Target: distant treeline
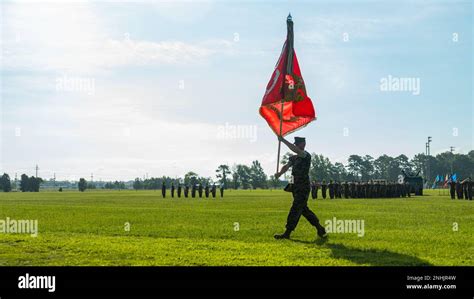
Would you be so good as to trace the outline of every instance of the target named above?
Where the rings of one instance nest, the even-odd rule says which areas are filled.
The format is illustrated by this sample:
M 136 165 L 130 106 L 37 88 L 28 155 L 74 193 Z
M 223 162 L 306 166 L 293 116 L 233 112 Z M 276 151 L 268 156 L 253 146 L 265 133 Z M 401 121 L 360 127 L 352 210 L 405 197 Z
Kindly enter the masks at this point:
M 419 172 L 427 182 L 433 182 L 437 175 L 456 174 L 459 180 L 472 176 L 474 169 L 474 149 L 467 154 L 454 154 L 450 152 L 445 152 L 432 157 L 424 154 L 417 154 L 411 159 L 404 155 L 393 157 L 384 154 L 375 159 L 369 155 L 362 156 L 356 155 L 350 155 L 346 164 L 338 162 L 332 163 L 327 157 L 313 153 L 310 171 L 311 180 L 359 181 L 367 181 L 373 179 L 384 179 L 395 182 L 403 171 L 414 173 Z M 215 178 L 203 177 L 192 171 L 188 172 L 181 178 L 173 178 L 165 176 L 157 178 L 137 178 L 133 181 L 88 182 L 82 177 L 79 182 L 62 181 L 58 182 L 52 180 L 44 181 L 40 178 L 30 177 L 22 173 L 19 186 L 11 182 L 9 175 L 5 173 L 0 179 L 0 189 L 6 192 L 19 188 L 22 192 L 39 191 L 40 184 L 43 188 L 78 188 L 83 191 L 87 189 L 135 189 L 156 190 L 161 189 L 163 181 L 167 187 L 180 184 L 191 186 L 195 184 L 223 184 L 225 188 L 239 189 L 274 188 L 279 188 L 285 185 L 286 181 L 276 180 L 273 175 L 267 176 L 263 170 L 260 162 L 256 160 L 249 165 L 235 164 L 231 167 L 225 164 L 219 165 L 215 171 Z M 281 161 L 282 165 L 287 163 L 290 153 L 286 153 Z
M 269 186 L 278 187 L 282 184 L 279 180 L 273 183 L 269 181 L 259 161 L 255 160 L 249 166 L 241 164 L 234 165 L 231 172 L 229 165 L 221 165 L 215 170 L 216 174 L 215 179 L 208 177 L 202 177 L 193 171 L 187 172 L 183 178 L 172 178 L 168 177 L 144 179 L 136 178 L 133 184 L 133 188 L 137 190 L 140 189 L 161 189 L 163 181 L 168 188 L 173 184 L 176 186 L 179 184 L 191 186 L 196 184 L 209 185 L 215 184 L 222 185 L 226 188 L 240 188 L 245 189 L 268 188 Z
M 29 177 L 25 174 L 22 174 L 21 177 L 19 188 L 22 192 L 38 192 L 40 188 L 40 184 L 44 181 L 40 178 L 37 178 L 33 176 Z M 18 187 L 14 185 L 12 187 L 12 184 L 10 178 L 8 174 L 4 173 L 0 178 L 0 189 L 5 192 L 10 192 L 14 186 L 15 190 Z
M 395 182 L 402 171 L 416 173 L 420 172 L 421 176 L 430 183 L 434 181 L 437 175 L 457 174 L 458 179 L 464 179 L 473 175 L 474 169 L 474 151 L 472 150 L 467 154 L 454 154 L 450 152 L 446 152 L 433 156 L 428 156 L 424 154 L 417 154 L 411 159 L 404 155 L 393 157 L 386 155 L 382 155 L 375 159 L 369 155 L 362 156 L 356 155 L 350 155 L 346 164 L 336 162 L 333 164 L 330 160 L 322 155 L 312 154 L 312 160 L 310 172 L 311 178 L 316 180 L 359 181 L 367 181 L 373 179 L 384 179 Z M 288 154 L 283 159 L 284 164 L 287 160 Z

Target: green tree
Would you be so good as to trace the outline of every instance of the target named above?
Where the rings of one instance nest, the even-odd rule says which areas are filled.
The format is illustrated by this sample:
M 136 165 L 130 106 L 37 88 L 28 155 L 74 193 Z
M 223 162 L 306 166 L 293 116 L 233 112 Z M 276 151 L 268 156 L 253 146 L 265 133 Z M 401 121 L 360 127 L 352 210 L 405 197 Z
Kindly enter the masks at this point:
M 242 187 L 244 189 L 248 189 L 252 186 L 251 183 L 251 171 L 250 167 L 247 166 L 242 164 L 237 164 L 235 170 L 236 178 L 238 181 L 238 185 Z
M 113 184 L 113 189 L 120 190 L 125 189 L 125 183 L 120 181 L 114 181 Z
M 389 174 L 389 170 L 391 166 L 393 158 L 384 154 L 384 155 L 379 156 L 378 158 L 374 160 L 374 178 L 382 179 L 384 178 L 388 178 Z
M 437 173 L 443 175 L 448 174 L 452 174 L 454 169 L 453 168 L 454 161 L 456 160 L 456 157 L 452 152 L 448 151 L 436 155 L 436 159 L 438 160 L 438 164 L 440 173 Z
M 289 158 L 294 154 L 289 153 L 291 152 L 286 152 L 282 157 L 280 160 L 280 165 L 285 165 L 289 162 Z
M 342 181 L 346 181 L 347 179 L 347 171 L 343 163 L 337 162 L 333 165 L 333 166 L 331 170 L 331 175 L 335 180 Z
M 233 165 L 232 170 L 232 185 L 234 189 L 238 189 L 240 186 L 240 182 L 239 175 L 237 171 L 237 165 Z
M 87 188 L 87 183 L 85 179 L 84 178 L 80 178 L 78 185 L 78 188 L 80 192 L 84 192 Z
M 348 159 L 348 165 L 347 167 L 350 174 L 357 180 L 358 180 L 362 177 L 363 165 L 364 162 L 361 156 L 357 155 L 350 155 Z
M 12 189 L 11 181 L 9 175 L 5 173 L 0 177 L 0 183 L 1 189 L 5 192 L 10 192 Z
M 136 178 L 133 184 L 133 188 L 136 190 L 139 190 L 144 188 L 144 185 L 142 181 L 138 178 Z
M 318 155 L 314 153 L 313 152 L 311 159 L 311 166 L 309 174 L 312 180 L 328 180 L 332 179 L 333 171 L 334 166 L 332 164 L 328 158 L 323 156 L 324 155 Z
M 279 188 L 281 184 L 281 182 L 278 178 L 277 180 L 274 175 L 270 175 L 268 182 L 268 186 L 272 187 L 273 188 Z
M 26 192 L 30 191 L 29 181 L 29 177 L 25 174 L 22 174 L 20 180 L 20 189 L 22 192 Z
M 23 192 L 39 192 L 40 186 L 40 184 L 44 181 L 40 178 L 33 177 L 29 177 L 25 174 L 22 174 L 21 177 L 20 186 L 20 190 Z
M 361 160 L 361 166 L 360 170 L 361 178 L 362 180 L 366 181 L 371 179 L 374 173 L 374 158 L 369 155 L 365 155 Z
M 472 151 L 469 151 L 468 155 L 467 153 L 468 156 L 471 160 L 472 161 L 474 162 L 474 150 L 470 150 Z
M 427 159 L 427 157 L 425 154 L 421 153 L 419 154 L 417 154 L 413 157 L 412 162 L 414 167 L 414 171 L 416 172 L 420 172 L 423 176 L 425 173 L 425 167 Z
M 402 154 L 394 158 L 397 161 L 400 172 L 403 170 L 406 172 L 412 172 L 413 170 L 413 164 L 406 155 Z
M 252 162 L 252 166 L 250 168 L 250 176 L 251 184 L 254 189 L 259 188 L 267 188 L 267 176 L 264 171 L 259 161 L 257 160 L 256 160 Z
M 212 179 L 209 177 L 200 177 L 199 180 L 200 184 L 204 185 L 202 186 L 211 185 L 213 183 Z
M 470 176 L 472 176 L 474 169 L 474 160 L 469 157 L 469 155 L 455 154 L 455 158 L 453 162 L 453 171 L 455 174 L 456 172 L 458 177 L 464 179 Z
M 222 164 L 221 166 L 220 164 L 216 170 L 216 176 L 219 180 L 221 185 L 222 183 L 225 189 L 227 186 L 228 181 L 227 178 L 231 173 L 230 169 L 228 165 Z
M 186 173 L 184 177 L 184 183 L 188 185 L 193 186 L 193 185 L 198 183 L 199 179 L 198 181 L 199 177 L 198 174 L 192 171 L 191 171 L 187 173 Z
M 40 186 L 40 185 L 43 181 L 43 179 L 38 177 L 34 177 L 32 176 L 29 180 L 30 183 L 29 184 L 30 190 L 28 191 L 35 192 L 39 192 Z

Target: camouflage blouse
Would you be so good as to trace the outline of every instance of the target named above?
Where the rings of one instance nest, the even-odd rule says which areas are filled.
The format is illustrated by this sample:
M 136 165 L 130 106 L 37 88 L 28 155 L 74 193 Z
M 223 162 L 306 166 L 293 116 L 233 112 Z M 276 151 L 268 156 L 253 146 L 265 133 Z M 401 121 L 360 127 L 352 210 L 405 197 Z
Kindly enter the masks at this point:
M 311 163 L 311 156 L 306 150 L 305 152 L 305 157 L 299 157 L 298 155 L 294 155 L 289 158 L 292 168 L 292 173 L 294 181 L 294 184 L 304 183 L 303 184 L 309 183 L 309 171 Z

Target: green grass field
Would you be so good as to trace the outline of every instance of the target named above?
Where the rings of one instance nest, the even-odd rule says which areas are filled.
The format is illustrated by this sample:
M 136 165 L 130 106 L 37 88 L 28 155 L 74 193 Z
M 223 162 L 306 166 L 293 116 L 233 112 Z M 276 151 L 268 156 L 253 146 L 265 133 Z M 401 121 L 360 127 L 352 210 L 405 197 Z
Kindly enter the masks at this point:
M 447 195 L 439 195 L 439 191 L 427 191 L 427 196 L 402 199 L 363 199 L 309 200 L 309 206 L 318 216 L 323 224 L 326 219 L 360 219 L 365 221 L 365 236 L 359 237 L 355 234 L 330 234 L 326 241 L 317 241 L 315 231 L 303 217 L 290 240 L 276 241 L 272 234 L 283 231 L 291 201 L 290 194 L 282 191 L 227 191 L 224 199 L 182 199 L 161 198 L 161 193 L 152 191 L 107 191 L 18 193 L 0 193 L 0 219 L 38 219 L 38 236 L 0 233 L 0 265 L 227 265 L 365 265 L 369 266 L 388 265 L 474 265 L 474 201 L 450 200 Z M 126 222 L 130 223 L 130 231 L 125 231 Z M 453 231 L 455 221 L 459 230 Z

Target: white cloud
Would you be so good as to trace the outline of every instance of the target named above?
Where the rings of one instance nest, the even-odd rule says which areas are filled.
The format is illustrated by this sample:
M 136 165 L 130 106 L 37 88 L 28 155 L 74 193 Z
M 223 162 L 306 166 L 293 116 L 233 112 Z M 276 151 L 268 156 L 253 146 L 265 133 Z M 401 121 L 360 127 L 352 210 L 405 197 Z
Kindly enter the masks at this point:
M 216 40 L 204 41 L 198 44 L 192 44 L 180 41 L 151 41 L 135 40 L 126 35 L 120 40 L 109 38 L 93 8 L 89 3 L 47 3 L 29 4 L 5 3 L 3 25 L 2 46 L 2 61 L 4 69 L 20 69 L 46 71 L 55 71 L 81 73 L 90 73 L 114 67 L 144 65 L 177 64 L 185 64 L 200 63 L 212 55 L 220 52 L 229 53 L 233 44 L 223 40 Z
M 169 107 L 166 95 L 158 92 L 160 86 L 128 84 L 124 85 L 113 82 L 102 82 L 93 96 L 77 92 L 63 93 L 65 92 L 52 93 L 38 101 L 25 104 L 9 105 L 9 109 L 3 113 L 8 120 L 3 129 L 4 140 L 4 167 L 10 172 L 19 171 L 17 165 L 27 165 L 41 161 L 44 175 L 57 173 L 58 178 L 65 177 L 75 179 L 93 172 L 105 179 L 129 179 L 147 172 L 151 175 L 159 175 L 182 176 L 186 171 L 193 170 L 202 175 L 213 175 L 215 167 L 225 161 L 241 161 L 249 164 L 252 160 L 246 155 L 251 147 L 255 149 L 256 144 L 246 140 L 223 140 L 218 138 L 220 123 L 213 123 L 204 117 L 201 121 L 173 120 L 168 110 L 178 111 L 179 98 L 174 98 Z M 14 136 L 16 126 L 21 128 L 22 136 Z M 43 81 L 39 80 L 35 84 L 43 85 Z M 35 150 L 31 151 L 33 143 Z
M 196 1 L 188 0 L 180 1 L 144 1 L 148 3 L 151 3 L 154 10 L 159 16 L 159 17 L 169 21 L 183 23 L 192 23 L 197 21 L 207 16 L 213 7 L 213 1 L 201 0 Z
M 314 30 L 309 30 L 300 32 L 295 34 L 297 41 L 316 46 L 323 49 L 333 49 L 336 44 L 340 43 L 343 39 L 343 34 L 347 33 L 350 40 L 371 39 L 381 36 L 383 32 L 396 28 L 413 26 L 425 20 L 446 12 L 448 7 L 452 11 L 460 8 L 449 4 L 439 3 L 402 1 L 390 5 L 384 6 L 384 9 L 378 12 L 377 17 L 361 14 L 361 16 L 346 15 L 342 14 L 332 15 L 327 14 L 323 17 L 319 16 L 308 18 L 302 21 L 307 23 L 309 28 L 317 28 Z

